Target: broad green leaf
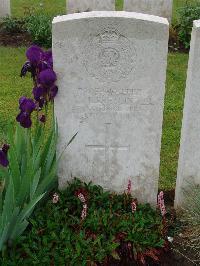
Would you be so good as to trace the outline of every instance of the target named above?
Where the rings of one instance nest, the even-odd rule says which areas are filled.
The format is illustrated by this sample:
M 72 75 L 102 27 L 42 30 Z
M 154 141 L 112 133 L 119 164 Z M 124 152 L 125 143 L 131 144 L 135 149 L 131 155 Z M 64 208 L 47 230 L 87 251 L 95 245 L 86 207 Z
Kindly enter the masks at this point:
M 58 161 L 60 161 L 64 153 L 67 148 L 72 142 L 75 138 L 77 136 L 78 132 L 76 133 L 75 133 L 71 139 L 69 141 L 64 147 L 60 155 L 59 156 Z
M 15 202 L 14 201 L 14 187 L 13 183 L 12 178 L 10 178 L 7 190 L 5 196 L 5 198 L 3 204 L 2 221 L 1 227 L 2 226 L 3 226 L 10 221 L 10 219 L 12 216 L 13 211 Z
M 31 201 L 25 206 L 20 215 L 19 218 L 21 221 L 29 217 L 33 210 L 33 209 L 38 202 L 44 197 L 46 193 L 44 193 L 40 195 Z
M 41 167 L 35 174 L 35 175 L 31 184 L 30 185 L 30 199 L 32 200 L 34 196 L 38 186 L 41 175 Z

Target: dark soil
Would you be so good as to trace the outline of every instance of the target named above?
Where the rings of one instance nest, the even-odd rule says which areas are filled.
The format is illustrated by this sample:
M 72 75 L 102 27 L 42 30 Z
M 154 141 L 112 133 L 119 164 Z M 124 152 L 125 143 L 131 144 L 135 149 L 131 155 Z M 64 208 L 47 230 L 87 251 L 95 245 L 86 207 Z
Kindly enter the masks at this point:
M 3 46 L 17 47 L 22 46 L 28 46 L 32 43 L 31 38 L 28 33 L 24 32 L 18 33 L 8 33 L 0 31 L 0 45 Z
M 102 265 L 105 266 L 149 266 L 191 266 L 200 265 L 194 263 L 190 260 L 185 257 L 187 257 L 187 251 L 184 251 L 184 257 L 179 250 L 180 249 L 177 245 L 177 248 L 176 245 L 172 245 L 174 246 L 167 252 L 162 255 L 159 262 L 158 263 L 152 260 L 153 259 L 146 260 L 146 264 L 140 264 L 136 262 L 132 261 L 130 261 L 125 255 L 124 258 L 122 261 L 116 261 L 112 259 L 106 264 Z M 191 254 L 188 254 L 188 258 L 189 256 L 191 259 Z
M 159 265 L 162 266 L 187 266 L 191 265 L 192 266 L 191 262 L 184 257 L 178 253 L 172 250 L 168 252 L 169 253 L 164 254 Z
M 125 258 L 124 259 L 124 260 L 119 262 L 119 261 L 110 260 L 109 262 L 103 265 L 104 266 L 144 266 L 179 266 L 196 266 L 192 262 L 188 260 L 184 257 L 178 253 L 175 253 L 175 252 L 171 250 L 162 256 L 161 260 L 157 263 L 153 261 L 149 260 L 150 261 L 146 261 L 146 264 L 139 264 L 133 261 L 129 261 L 129 259 Z
M 165 204 L 170 207 L 173 207 L 174 203 L 175 193 L 175 189 L 172 190 L 164 191 Z
M 189 49 L 186 49 L 183 44 L 179 42 L 177 43 L 175 42 L 174 44 L 173 42 L 170 38 L 168 46 L 169 50 L 169 52 L 175 52 L 188 53 L 189 51 Z

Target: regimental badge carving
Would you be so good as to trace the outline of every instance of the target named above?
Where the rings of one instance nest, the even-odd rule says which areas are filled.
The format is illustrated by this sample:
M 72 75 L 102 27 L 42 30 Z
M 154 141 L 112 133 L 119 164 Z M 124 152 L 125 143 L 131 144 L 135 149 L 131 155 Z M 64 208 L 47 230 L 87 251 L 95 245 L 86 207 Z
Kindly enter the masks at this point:
M 133 43 L 126 37 L 115 29 L 109 28 L 101 31 L 95 35 L 93 34 L 88 36 L 82 45 L 83 49 L 83 63 L 89 75 L 101 81 L 113 82 L 117 82 L 125 78 L 133 72 L 136 64 L 136 50 Z

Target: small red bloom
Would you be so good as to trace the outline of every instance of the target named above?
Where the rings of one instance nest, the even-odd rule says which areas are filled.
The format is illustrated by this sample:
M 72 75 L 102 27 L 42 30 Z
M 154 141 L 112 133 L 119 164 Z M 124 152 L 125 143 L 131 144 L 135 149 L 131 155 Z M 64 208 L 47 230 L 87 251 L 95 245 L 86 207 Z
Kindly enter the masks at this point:
M 137 209 L 137 205 L 135 201 L 133 200 L 131 203 L 131 208 L 133 214 Z
M 164 194 L 162 190 L 158 195 L 158 206 L 161 212 L 161 215 L 164 216 L 166 215 L 166 209 L 164 199 Z
M 79 195 L 82 194 L 85 199 L 86 202 L 87 200 L 88 192 L 85 190 L 87 189 L 81 188 L 76 191 L 75 192 L 75 196 L 79 198 Z
M 87 204 L 85 203 L 84 202 L 82 211 L 81 215 L 81 219 L 84 220 L 86 218 L 87 214 Z

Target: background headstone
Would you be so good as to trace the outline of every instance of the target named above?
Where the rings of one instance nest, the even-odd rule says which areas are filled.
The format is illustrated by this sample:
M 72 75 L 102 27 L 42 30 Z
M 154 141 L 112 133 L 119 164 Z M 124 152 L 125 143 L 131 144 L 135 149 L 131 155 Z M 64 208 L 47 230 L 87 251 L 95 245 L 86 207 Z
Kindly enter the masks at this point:
M 159 16 L 167 18 L 170 22 L 171 21 L 172 13 L 173 0 L 124 0 L 124 10 L 127 11 L 137 12 L 142 13 Z
M 67 13 L 77 13 L 91 11 L 114 11 L 115 9 L 115 0 L 67 0 Z
M 178 168 L 176 189 L 175 204 L 176 208 L 184 206 L 184 199 L 183 188 L 189 187 L 192 183 L 200 185 L 200 20 L 197 21 L 194 21 L 190 50 L 187 78 L 187 83 L 186 87 L 184 108 L 183 117 L 181 139 Z
M 78 130 L 78 135 L 69 147 L 64 152 L 60 165 L 59 173 L 60 179 L 60 187 L 64 186 L 71 177 L 80 177 L 87 181 L 91 180 L 107 189 L 122 193 L 126 188 L 130 178 L 132 182 L 134 195 L 142 202 L 148 202 L 155 206 L 157 196 L 159 172 L 161 138 L 168 46 L 168 24 L 167 19 L 141 14 L 125 12 L 105 12 L 101 11 L 69 15 L 54 18 L 53 25 L 53 46 L 54 68 L 58 76 L 59 94 L 55 102 L 55 110 L 59 128 L 59 153 L 63 151 L 65 144 Z
M 10 0 L 0 0 L 0 18 L 8 16 L 10 16 L 11 11 L 10 10 Z

